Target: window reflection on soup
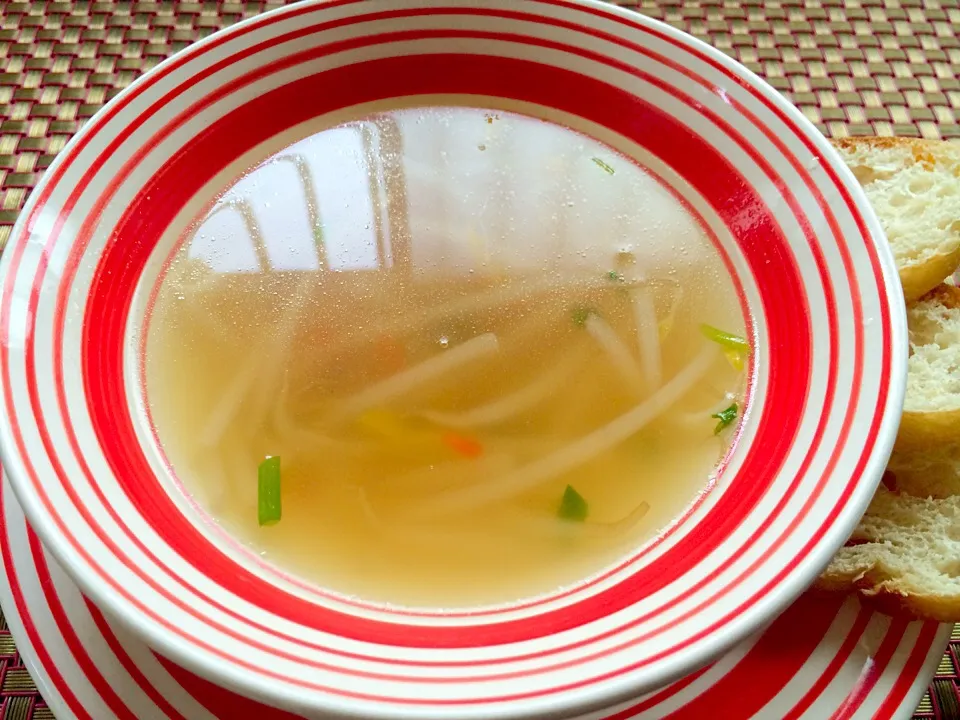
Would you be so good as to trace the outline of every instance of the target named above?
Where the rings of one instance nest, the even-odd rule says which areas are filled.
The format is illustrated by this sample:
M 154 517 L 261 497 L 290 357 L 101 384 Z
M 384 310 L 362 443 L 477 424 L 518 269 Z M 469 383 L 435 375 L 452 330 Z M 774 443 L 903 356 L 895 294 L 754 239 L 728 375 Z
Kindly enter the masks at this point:
M 742 404 L 744 362 L 749 352 L 735 292 L 715 249 L 691 215 L 652 176 L 605 145 L 558 125 L 514 114 L 461 107 L 430 107 L 382 112 L 309 136 L 257 167 L 226 193 L 191 232 L 160 287 L 148 335 L 146 390 L 163 449 L 189 493 L 229 532 L 274 563 L 328 588 L 370 600 L 409 605 L 452 606 L 505 602 L 553 590 L 598 572 L 657 533 L 702 491 L 732 438 Z

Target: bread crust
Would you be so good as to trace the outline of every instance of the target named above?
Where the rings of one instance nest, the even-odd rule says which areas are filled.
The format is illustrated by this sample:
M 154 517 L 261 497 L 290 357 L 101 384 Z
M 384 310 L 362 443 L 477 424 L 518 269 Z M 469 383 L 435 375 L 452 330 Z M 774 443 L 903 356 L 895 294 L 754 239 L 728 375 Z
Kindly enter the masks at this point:
M 856 547 L 844 547 L 814 586 L 821 591 L 832 593 L 858 592 L 866 604 L 888 614 L 904 614 L 945 622 L 960 622 L 960 592 L 954 592 L 956 584 L 944 583 L 943 590 L 917 585 L 910 569 L 910 551 L 898 544 L 918 542 L 917 531 L 929 534 L 919 536 L 919 541 L 935 548 L 942 534 L 960 533 L 960 521 L 956 520 L 956 494 L 941 500 L 923 500 L 882 487 L 848 544 Z M 954 251 L 936 254 L 922 263 L 898 268 L 906 301 L 933 301 L 948 308 L 960 309 L 960 288 L 942 283 L 960 264 L 960 246 Z M 925 459 L 933 449 L 960 444 L 960 409 L 928 412 L 904 412 L 894 452 L 921 453 Z M 902 138 L 848 138 L 835 141 L 834 145 L 841 150 L 853 152 L 896 148 L 908 150 L 915 162 L 932 171 L 938 166 L 938 153 L 945 150 L 943 142 Z M 874 169 L 865 164 L 856 168 L 868 183 Z M 956 162 L 955 150 L 951 148 L 951 162 Z M 938 556 L 932 555 L 930 561 L 936 563 Z M 949 483 L 939 483 L 949 490 Z
M 865 136 L 863 137 L 850 137 L 831 140 L 832 144 L 843 149 L 854 149 L 864 147 L 869 147 L 877 149 L 904 148 L 910 148 L 916 161 L 922 163 L 929 169 L 933 169 L 936 162 L 935 154 L 938 147 L 955 147 L 949 141 L 919 138 L 887 137 Z
M 944 283 L 940 283 L 917 300 L 934 300 L 945 307 L 952 309 L 956 309 L 960 308 L 960 287 Z
M 909 302 L 919 299 L 942 283 L 947 278 L 953 274 L 960 265 L 960 244 L 954 251 L 935 255 L 921 265 L 899 267 L 898 272 L 903 290 L 905 300 Z
M 846 594 L 852 591 L 857 591 L 865 605 L 885 614 L 895 616 L 907 615 L 911 617 L 946 623 L 960 623 L 960 601 L 956 598 L 943 598 L 919 595 L 899 587 L 895 581 L 882 573 L 869 571 L 853 578 L 840 575 L 832 575 L 829 568 L 818 580 L 814 588 L 822 592 L 832 594 Z
M 960 409 L 931 412 L 919 411 L 905 411 L 902 416 L 901 422 L 896 441 L 896 450 L 915 452 L 932 448 L 946 443 L 955 442 L 960 436 Z
M 960 409 L 936 411 L 904 411 L 902 417 L 896 443 L 897 450 L 915 452 L 933 448 L 947 443 L 956 442 L 960 437 Z M 932 300 L 945 307 L 952 309 L 960 309 L 960 288 L 942 283 L 917 300 L 920 302 Z
M 955 249 L 947 253 L 937 253 L 921 264 L 916 265 L 898 266 L 898 271 L 905 299 L 909 301 L 919 298 L 934 288 L 955 271 L 960 264 L 960 242 Z M 880 150 L 885 149 L 909 149 L 915 161 L 928 170 L 933 170 L 937 164 L 937 154 L 948 150 L 952 153 L 956 152 L 957 146 L 947 141 L 913 138 L 885 137 L 858 137 L 832 140 L 832 144 L 839 149 L 853 151 L 865 148 Z
M 857 591 L 868 604 L 889 614 L 904 614 L 945 622 L 960 622 L 960 584 L 957 579 L 960 565 L 960 498 L 955 496 L 939 500 L 919 498 L 880 486 L 864 517 L 845 547 L 841 549 L 815 585 L 821 591 L 836 593 Z

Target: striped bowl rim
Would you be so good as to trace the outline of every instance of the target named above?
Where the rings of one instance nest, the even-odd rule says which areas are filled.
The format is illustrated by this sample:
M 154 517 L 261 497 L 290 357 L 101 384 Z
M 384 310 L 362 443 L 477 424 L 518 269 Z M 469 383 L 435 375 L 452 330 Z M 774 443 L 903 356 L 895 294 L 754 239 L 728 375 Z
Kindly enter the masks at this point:
M 293 711 L 384 717 L 518 717 L 588 711 L 661 685 L 710 660 L 773 617 L 803 590 L 848 535 L 866 506 L 889 454 L 903 399 L 906 353 L 903 297 L 891 255 L 858 185 L 816 130 L 770 87 L 716 51 L 662 24 L 600 3 L 566 0 L 333 0 L 287 7 L 219 32 L 155 68 L 108 104 L 65 148 L 30 198 L 0 264 L 0 391 L 3 401 L 0 448 L 15 491 L 33 527 L 87 595 L 171 659 L 223 685 Z M 149 297 L 175 240 L 232 176 L 277 149 L 312 119 L 378 102 L 455 95 L 552 118 L 592 134 L 651 169 L 702 219 L 736 284 L 754 342 L 746 418 L 713 486 L 669 530 L 615 566 L 575 587 L 514 605 L 464 612 L 416 611 L 359 603 L 252 565 L 215 542 L 209 527 L 185 510 L 162 467 L 154 462 L 140 389 L 140 343 Z
M 855 599 L 805 594 L 764 631 L 745 640 L 717 661 L 664 688 L 589 716 L 589 720 L 653 719 L 698 720 L 721 706 L 730 716 L 807 720 L 863 718 L 886 720 L 910 717 L 935 671 L 951 636 L 952 625 L 888 617 L 864 607 Z M 173 719 L 254 717 L 264 720 L 288 720 L 291 716 L 219 688 L 149 651 L 135 635 L 108 619 L 79 590 L 43 548 L 37 535 L 30 529 L 6 481 L 0 492 L 0 599 L 18 647 L 47 702 L 61 720 L 72 716 L 80 720 L 134 719 L 157 715 Z

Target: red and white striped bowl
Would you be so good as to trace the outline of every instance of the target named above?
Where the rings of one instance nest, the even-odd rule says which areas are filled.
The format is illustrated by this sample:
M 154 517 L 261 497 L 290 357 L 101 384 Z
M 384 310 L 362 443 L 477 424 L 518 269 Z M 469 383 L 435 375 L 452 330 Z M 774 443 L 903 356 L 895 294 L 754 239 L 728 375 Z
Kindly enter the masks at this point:
M 896 430 L 904 387 L 906 352 L 904 312 L 896 272 L 879 227 L 857 185 L 813 127 L 769 87 L 721 54 L 671 28 L 601 3 L 564 0 L 334 0 L 288 7 L 220 32 L 157 67 L 99 112 L 62 152 L 30 199 L 0 265 L 0 391 L 3 400 L 0 445 L 10 480 L 31 524 L 80 587 L 101 608 L 177 663 L 240 693 L 309 716 L 428 718 L 566 717 L 608 709 L 702 665 L 774 617 L 807 586 L 853 529 L 879 478 Z M 291 130 L 315 117 L 374 101 L 429 95 L 466 95 L 491 108 L 512 104 L 591 133 L 656 172 L 702 217 L 737 284 L 754 342 L 747 411 L 737 444 L 714 485 L 668 531 L 606 571 L 570 589 L 508 606 L 453 612 L 403 610 L 367 604 L 295 582 L 224 543 L 183 500 L 152 447 L 140 386 L 142 319 L 165 257 L 201 207 Z
M 805 593 L 761 633 L 748 637 L 718 660 L 665 687 L 579 720 L 701 720 L 720 711 L 722 719 L 782 720 L 905 720 L 911 717 L 940 662 L 951 635 L 952 625 L 887 617 L 860 605 L 857 599 Z M 105 618 L 99 609 L 83 597 L 27 525 L 7 482 L 0 491 L 0 602 L 21 657 L 58 720 L 238 720 L 296 720 L 294 716 L 227 692 L 151 652 L 130 632 Z

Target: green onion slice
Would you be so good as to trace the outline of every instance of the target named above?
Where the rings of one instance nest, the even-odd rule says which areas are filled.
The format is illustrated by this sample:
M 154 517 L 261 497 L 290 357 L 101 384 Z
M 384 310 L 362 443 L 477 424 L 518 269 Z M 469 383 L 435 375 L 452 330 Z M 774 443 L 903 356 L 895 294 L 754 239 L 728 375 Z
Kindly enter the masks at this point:
M 616 171 L 612 166 L 600 158 L 598 157 L 593 157 L 592 161 L 605 172 L 610 175 L 614 175 Z
M 710 416 L 718 420 L 714 433 L 715 435 L 719 435 L 722 431 L 733 423 L 736 419 L 738 415 L 738 407 L 737 403 L 733 403 L 727 408 Z
M 588 505 L 586 500 L 571 486 L 567 485 L 558 510 L 558 516 L 565 520 L 582 522 L 586 520 L 588 513 Z
M 703 335 L 709 340 L 716 343 L 725 349 L 734 351 L 744 354 L 749 354 L 750 350 L 749 343 L 744 338 L 718 329 L 704 323 L 700 328 Z
M 273 525 L 280 521 L 282 513 L 281 504 L 281 487 L 280 456 L 269 456 L 260 463 L 258 470 L 258 519 L 260 527 Z

